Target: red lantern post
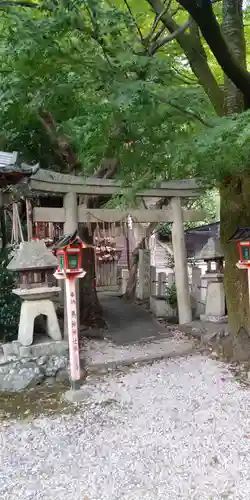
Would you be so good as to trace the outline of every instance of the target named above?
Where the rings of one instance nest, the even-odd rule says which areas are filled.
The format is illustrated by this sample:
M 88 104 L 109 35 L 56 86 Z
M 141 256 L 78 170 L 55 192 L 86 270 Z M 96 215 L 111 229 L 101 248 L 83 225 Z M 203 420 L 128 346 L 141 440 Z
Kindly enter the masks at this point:
M 88 247 L 79 237 L 75 235 L 63 237 L 56 246 L 56 253 L 58 260 L 58 268 L 54 275 L 57 279 L 64 279 L 65 281 L 68 330 L 71 381 L 72 389 L 79 389 L 81 376 L 80 369 L 79 339 L 78 330 L 77 304 L 76 293 L 76 279 L 85 277 L 86 273 L 82 266 L 82 249 Z
M 235 232 L 229 240 L 229 242 L 235 242 L 238 247 L 239 259 L 236 264 L 237 268 L 243 270 L 247 270 L 248 274 L 248 284 L 249 302 L 250 305 L 250 227 L 238 227 Z

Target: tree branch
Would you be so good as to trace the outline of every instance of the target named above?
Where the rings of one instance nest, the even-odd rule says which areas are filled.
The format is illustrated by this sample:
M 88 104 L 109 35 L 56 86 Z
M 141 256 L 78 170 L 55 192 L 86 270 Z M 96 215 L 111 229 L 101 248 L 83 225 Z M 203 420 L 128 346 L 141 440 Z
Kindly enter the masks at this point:
M 47 132 L 51 140 L 55 147 L 55 151 L 58 156 L 62 162 L 67 168 L 67 171 L 71 173 L 75 173 L 80 170 L 82 166 L 75 152 L 66 137 L 58 132 L 56 124 L 54 119 L 52 115 L 49 111 L 45 110 L 41 110 L 38 115 L 38 118 Z
M 41 8 L 41 5 L 36 3 L 25 1 L 15 1 L 1 0 L 0 3 L 0 7 L 17 7 L 32 8 L 37 9 Z
M 180 33 L 184 33 L 188 27 L 192 24 L 192 19 L 190 19 L 184 23 L 177 28 L 174 32 L 167 36 L 158 40 L 151 44 L 149 51 L 150 55 L 152 55 L 156 53 L 158 49 L 162 47 L 168 43 L 176 38 Z
M 239 63 L 232 53 L 223 35 L 213 10 L 212 4 L 207 0 L 201 0 L 197 1 L 191 0 L 178 0 L 178 3 L 186 9 L 196 22 L 198 25 L 204 38 L 208 44 L 217 61 L 224 72 L 242 93 L 244 97 L 245 108 L 250 109 L 250 73 L 243 67 Z
M 230 49 L 234 56 L 241 65 L 242 67 L 246 68 L 246 47 L 244 35 L 242 0 L 236 2 L 231 0 L 223 0 L 222 19 L 222 30 Z M 237 113 L 243 109 L 243 98 L 242 94 L 230 79 L 225 74 L 224 83 L 224 92 L 225 96 L 224 105 L 226 114 Z
M 160 14 L 156 14 L 155 20 L 154 20 L 151 33 L 150 36 L 151 37 L 154 33 L 157 28 L 160 21 L 163 15 L 168 12 L 169 9 L 171 5 L 172 1 L 173 0 L 168 0 L 167 4 L 164 7 L 162 11 Z
M 143 45 L 144 43 L 144 39 L 140 28 L 134 16 L 131 8 L 128 2 L 128 0 L 123 0 L 129 13 L 132 20 L 138 32 L 140 39 L 142 43 Z
M 190 35 L 184 32 L 181 32 L 176 36 L 176 40 L 184 52 L 189 62 L 191 68 L 198 80 L 199 84 L 203 87 L 218 115 L 223 115 L 223 95 L 219 86 L 206 60 L 202 55 Z M 166 13 L 161 15 L 161 20 L 171 34 L 178 29 L 178 25 L 169 13 Z M 163 11 L 164 7 L 161 0 L 146 0 L 157 14 L 159 14 Z
M 204 118 L 198 113 L 192 110 L 191 110 L 184 108 L 176 102 L 174 102 L 168 99 L 161 96 L 157 96 L 156 94 L 153 94 L 156 99 L 160 102 L 165 103 L 184 114 L 185 114 L 191 118 L 197 120 L 204 125 L 209 128 L 213 128 L 213 125 Z

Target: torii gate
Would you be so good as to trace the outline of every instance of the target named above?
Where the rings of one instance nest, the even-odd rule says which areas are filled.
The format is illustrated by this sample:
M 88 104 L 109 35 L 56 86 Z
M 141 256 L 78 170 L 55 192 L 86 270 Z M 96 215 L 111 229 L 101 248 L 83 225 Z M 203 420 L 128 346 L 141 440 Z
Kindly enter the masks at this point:
M 91 223 L 101 219 L 104 222 L 113 223 L 125 220 L 130 215 L 137 223 L 150 222 L 172 222 L 172 239 L 174 256 L 179 319 L 180 325 L 192 321 L 192 315 L 190 299 L 187 262 L 183 222 L 192 221 L 196 222 L 202 219 L 203 215 L 200 210 L 182 210 L 181 198 L 198 197 L 201 193 L 201 186 L 194 180 L 189 180 L 158 182 L 155 187 L 136 193 L 136 197 L 169 198 L 171 203 L 161 210 L 151 209 L 127 210 L 123 211 L 116 209 L 89 209 L 83 204 L 78 205 L 78 196 L 87 195 L 91 196 L 104 195 L 125 194 L 130 188 L 123 188 L 121 181 L 93 178 L 85 179 L 79 176 L 67 175 L 41 169 L 31 177 L 29 185 L 31 189 L 39 193 L 53 193 L 63 195 L 63 208 L 34 207 L 32 211 L 32 222 L 45 222 L 64 223 L 64 233 L 70 233 L 78 228 L 78 223 Z

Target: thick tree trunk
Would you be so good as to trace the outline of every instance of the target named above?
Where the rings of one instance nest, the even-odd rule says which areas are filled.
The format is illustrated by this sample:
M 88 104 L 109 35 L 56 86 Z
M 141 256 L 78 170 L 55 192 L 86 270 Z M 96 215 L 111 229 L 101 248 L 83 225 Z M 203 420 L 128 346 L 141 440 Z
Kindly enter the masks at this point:
M 94 327 L 101 328 L 105 328 L 105 322 L 103 318 L 102 309 L 101 305 L 99 301 L 95 285 L 95 267 L 94 248 L 91 246 L 83 250 L 83 267 L 87 272 L 86 276 L 83 279 L 79 280 L 79 298 L 80 320 L 80 325 L 81 329 Z M 93 244 L 93 236 L 89 233 L 88 228 L 81 225 L 79 231 L 79 235 L 83 240 L 91 245 Z
M 225 257 L 225 268 L 224 279 L 230 332 L 234 335 L 238 333 L 241 328 L 243 328 L 250 332 L 249 304 L 247 274 L 246 270 L 240 270 L 235 266 L 239 259 L 237 246 L 234 242 L 228 243 L 228 240 L 232 235 L 238 226 L 250 226 L 250 176 L 247 174 L 240 178 L 236 179 L 234 178 L 227 184 L 221 187 L 221 241 Z
M 237 335 L 243 331 L 249 334 L 250 330 L 249 304 L 247 274 L 246 270 L 238 270 L 236 264 L 239 259 L 237 247 L 235 243 L 227 243 L 229 239 L 238 226 L 250 226 L 250 176 L 247 170 L 240 176 L 233 176 L 225 181 L 221 188 L 221 241 L 225 257 L 225 268 L 224 279 L 230 332 L 232 335 L 234 350 L 236 345 L 240 343 L 242 335 Z M 242 7 L 242 0 L 224 0 L 223 7 L 223 31 L 232 52 L 244 69 L 245 67 L 245 50 Z M 227 76 L 225 76 L 225 114 L 231 114 L 237 112 L 241 112 L 243 108 L 243 101 L 242 96 L 237 88 Z M 244 353 L 248 358 L 249 354 L 250 342 L 247 348 Z M 240 356 L 234 353 L 235 358 Z

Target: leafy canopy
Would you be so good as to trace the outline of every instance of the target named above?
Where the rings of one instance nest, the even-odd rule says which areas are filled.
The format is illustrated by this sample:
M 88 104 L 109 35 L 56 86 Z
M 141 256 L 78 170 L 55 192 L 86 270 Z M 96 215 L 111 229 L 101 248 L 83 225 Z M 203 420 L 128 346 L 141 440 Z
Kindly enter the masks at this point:
M 192 176 L 198 176 L 209 182 L 216 182 L 232 171 L 243 169 L 248 161 L 249 153 L 249 112 L 229 117 L 217 117 L 209 100 L 188 66 L 187 61 L 174 39 L 167 43 L 159 44 L 166 34 L 156 37 L 162 27 L 159 20 L 155 30 L 151 29 L 156 20 L 146 0 L 114 1 L 87 0 L 83 2 L 62 0 L 55 2 L 49 0 L 32 4 L 33 9 L 4 4 L 1 11 L 0 62 L 1 148 L 11 150 L 21 150 L 28 160 L 40 160 L 42 166 L 63 168 L 57 154 L 54 135 L 48 134 L 42 118 L 44 110 L 50 112 L 56 124 L 56 131 L 73 146 L 81 163 L 84 174 L 92 173 L 99 165 L 102 158 L 119 158 L 119 168 L 115 174 L 126 182 L 132 182 L 135 190 L 153 183 L 156 178 L 168 179 Z M 187 16 L 183 9 L 178 9 L 177 18 L 179 23 L 186 22 Z M 217 67 L 217 79 L 221 81 L 221 72 Z M 171 9 L 176 8 L 177 4 L 173 2 Z M 250 16 L 247 9 L 245 15 Z

